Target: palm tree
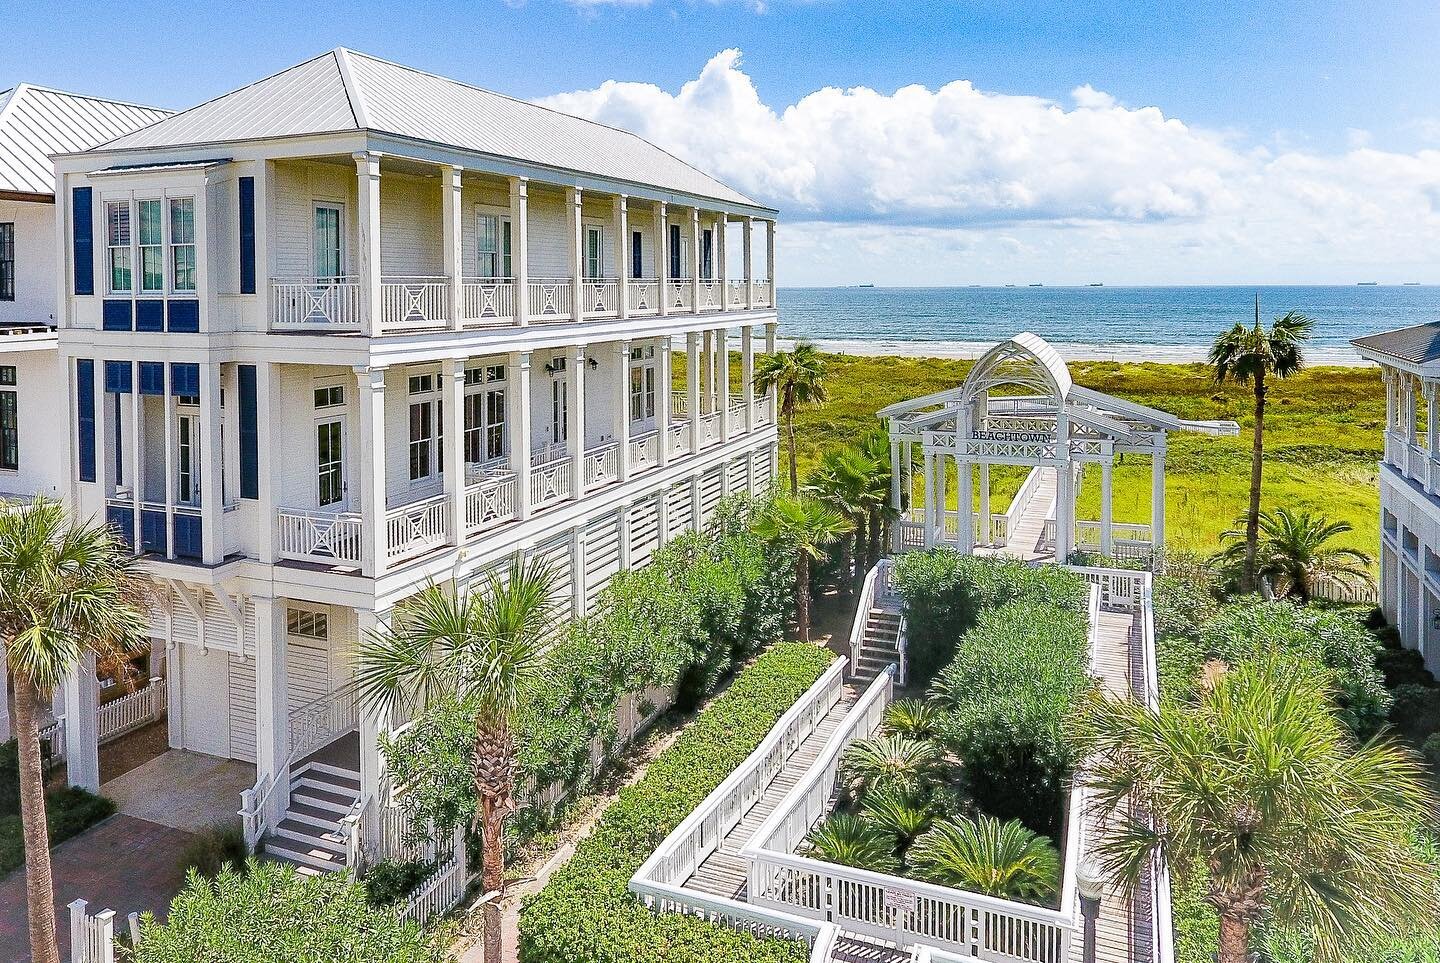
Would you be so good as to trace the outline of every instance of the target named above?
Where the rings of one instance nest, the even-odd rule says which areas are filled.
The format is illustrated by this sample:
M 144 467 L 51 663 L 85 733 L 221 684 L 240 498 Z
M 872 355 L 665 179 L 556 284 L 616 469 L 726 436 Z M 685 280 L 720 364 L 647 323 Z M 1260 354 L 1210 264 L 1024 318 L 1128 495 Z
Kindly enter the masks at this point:
M 1061 872 L 1061 860 L 1058 852 L 1048 839 L 1031 831 L 1017 820 L 1002 823 L 996 818 L 982 814 L 975 820 L 960 818 L 940 822 L 919 838 L 909 852 L 909 859 L 919 877 L 930 881 L 998 897 L 1034 901 L 1049 898 L 1057 890 Z
M 108 526 L 74 520 L 60 503 L 41 497 L 28 506 L 0 504 L 0 638 L 4 638 L 6 665 L 14 683 L 22 823 L 26 870 L 28 920 L 32 959 L 40 963 L 59 963 L 39 731 L 39 708 L 50 703 L 54 689 L 73 671 L 85 671 L 84 656 L 93 652 L 99 665 L 111 670 L 144 647 L 148 582 L 137 571 L 133 556 Z
M 864 580 L 867 569 L 865 565 L 865 532 L 871 506 L 872 490 L 871 479 L 877 470 L 875 465 L 861 450 L 851 447 L 828 450 L 822 457 L 821 464 L 807 480 L 806 489 L 820 501 L 849 519 L 852 531 L 848 535 L 851 579 L 849 589 L 853 594 Z
M 439 699 L 455 698 L 473 716 L 475 729 L 471 753 L 472 783 L 477 800 L 471 828 L 480 830 L 483 843 L 482 882 L 487 893 L 504 890 L 503 825 L 516 806 L 513 797 L 516 748 L 512 723 L 524 697 L 542 679 L 544 649 L 557 615 L 552 571 L 537 560 L 524 561 L 517 555 L 503 579 L 491 574 L 481 590 L 459 597 L 433 584 L 396 609 L 392 624 L 361 643 L 356 670 L 357 686 L 362 703 L 381 712 L 414 714 Z M 501 954 L 499 901 L 491 899 L 485 909 L 485 963 L 498 963 Z
M 824 402 L 827 397 L 825 387 L 826 367 L 812 343 L 800 342 L 789 352 L 779 352 L 761 356 L 756 362 L 753 380 L 755 388 L 763 394 L 774 388 L 779 394 L 779 412 L 785 420 L 789 452 L 789 471 L 792 495 L 799 492 L 794 423 L 795 411 L 801 405 Z
M 906 507 L 908 492 L 901 491 L 902 504 L 898 508 L 890 502 L 890 491 L 895 468 L 890 459 L 890 441 L 887 431 L 876 429 L 864 435 L 857 446 L 870 460 L 875 469 L 868 478 L 869 544 L 867 570 L 878 564 L 889 538 L 889 526 Z M 902 445 L 902 454 L 908 453 L 913 462 L 914 456 L 914 445 Z
M 1260 320 L 1259 298 L 1256 294 L 1254 328 L 1239 323 L 1216 339 L 1208 356 L 1218 384 L 1231 379 L 1242 385 L 1252 384 L 1254 395 L 1254 424 L 1249 501 L 1246 529 L 1246 551 L 1241 580 L 1241 591 L 1254 591 L 1256 574 L 1255 561 L 1258 539 L 1262 476 L 1264 420 L 1268 388 L 1267 377 L 1282 379 L 1299 372 L 1304 363 L 1302 347 L 1309 337 L 1314 322 L 1303 314 L 1293 311 L 1275 319 L 1267 331 Z
M 1332 709 L 1331 675 L 1280 656 L 1246 661 L 1199 686 L 1195 701 L 1166 700 L 1153 709 L 1137 701 L 1094 693 L 1082 711 L 1076 747 L 1089 759 L 1080 776 L 1094 794 L 1093 804 L 1113 828 L 1095 852 L 1103 870 L 1121 886 L 1135 886 L 1152 857 L 1165 858 L 1174 873 L 1198 866 L 1208 879 L 1207 898 L 1220 916 L 1219 963 L 1242 963 L 1248 958 L 1251 926 L 1262 917 L 1309 934 L 1321 959 L 1336 960 L 1347 940 L 1359 942 L 1434 921 L 1437 911 L 1437 870 L 1412 848 L 1412 835 L 1436 810 L 1423 765 L 1409 750 L 1379 738 L 1357 745 Z
M 853 795 L 864 796 L 888 788 L 917 791 L 929 785 L 937 775 L 943 762 L 941 751 L 934 743 L 897 736 L 885 736 L 855 741 L 848 746 L 840 765 Z
M 844 535 L 849 529 L 844 517 L 814 499 L 782 496 L 773 500 L 756 520 L 755 529 L 761 538 L 786 545 L 796 551 L 796 569 L 797 637 L 802 641 L 809 641 L 811 596 L 811 568 L 813 563 L 824 556 L 826 548 Z
M 896 700 L 886 709 L 883 727 L 884 734 L 903 736 L 911 739 L 922 740 L 932 738 L 935 734 L 940 721 L 940 712 L 935 703 L 921 699 L 910 698 Z
M 813 829 L 806 837 L 805 843 L 810 854 L 826 862 L 884 873 L 891 873 L 899 870 L 899 861 L 895 854 L 896 839 L 881 828 L 856 815 L 840 813 L 832 816 Z
M 1260 541 L 1257 547 L 1255 562 L 1257 577 L 1270 579 L 1278 595 L 1295 594 L 1302 603 L 1310 600 L 1318 584 L 1326 580 L 1349 584 L 1374 584 L 1370 571 L 1371 557 L 1357 549 L 1325 544 L 1337 536 L 1350 532 L 1353 528 L 1347 521 L 1331 522 L 1326 516 L 1280 508 L 1272 512 L 1262 512 L 1259 521 Z M 1216 556 L 1223 569 L 1234 571 L 1242 569 L 1247 548 L 1242 518 L 1236 520 L 1236 528 L 1222 533 L 1221 542 L 1231 542 Z

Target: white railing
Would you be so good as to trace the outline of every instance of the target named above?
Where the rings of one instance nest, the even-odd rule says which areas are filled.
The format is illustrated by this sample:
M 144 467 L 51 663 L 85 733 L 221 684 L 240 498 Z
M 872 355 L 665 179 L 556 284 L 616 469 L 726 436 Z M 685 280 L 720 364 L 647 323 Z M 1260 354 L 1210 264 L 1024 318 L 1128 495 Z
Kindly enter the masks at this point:
M 587 489 L 594 486 L 609 484 L 618 480 L 619 456 L 619 442 L 611 442 L 586 451 L 584 463 L 584 483 Z
M 358 329 L 361 323 L 360 298 L 360 283 L 353 275 L 331 278 L 279 278 L 271 280 L 271 325 L 277 329 L 309 327 Z
M 1311 581 L 1311 597 L 1337 602 L 1353 604 L 1376 604 L 1378 600 L 1377 586 L 1372 582 L 1346 581 L 1333 577 L 1321 576 Z
M 40 727 L 37 733 L 37 738 L 40 743 L 43 752 L 48 744 L 48 755 L 47 764 L 51 766 L 56 765 L 66 757 L 66 734 L 63 714 L 47 725 Z
M 646 470 L 659 464 L 659 432 L 653 430 L 629 440 L 629 457 L 631 472 L 637 472 Z
M 388 510 L 385 517 L 386 535 L 386 558 L 389 563 L 423 553 L 446 543 L 448 538 L 449 496 L 441 493 L 433 496 Z
M 532 460 L 532 467 L 530 477 L 532 507 L 539 507 L 550 502 L 565 499 L 571 497 L 571 485 L 570 458 L 566 455 L 548 454 L 541 460 Z
M 683 393 L 671 393 L 671 410 L 673 415 L 682 416 L 687 416 L 689 412 L 689 406 L 688 395 Z
M 333 741 L 336 737 L 357 729 L 359 724 L 359 701 L 355 684 L 350 682 L 289 712 L 289 742 L 291 759 L 299 759 Z
M 754 299 L 753 303 L 755 307 L 770 307 L 774 306 L 774 301 L 772 285 L 769 280 L 764 280 L 758 279 L 754 281 Z
M 657 279 L 632 279 L 627 282 L 628 286 L 628 311 L 633 316 L 658 314 L 661 297 L 661 282 Z
M 165 678 L 151 677 L 145 686 L 98 707 L 96 712 L 97 742 L 104 743 L 157 720 L 166 711 L 167 699 L 167 684 Z
M 338 513 L 301 509 L 278 508 L 276 514 L 278 554 L 283 558 L 307 561 L 360 563 L 362 556 L 362 517 L 359 513 L 345 512 Z
M 666 282 L 666 288 L 667 306 L 670 311 L 692 311 L 692 300 L 691 283 L 689 279 L 673 279 Z
M 515 515 L 516 475 L 512 472 L 505 472 L 482 480 L 467 487 L 465 493 L 465 524 L 467 533 L 472 533 L 491 522 L 511 520 Z
M 671 454 L 690 451 L 691 446 L 691 426 L 689 421 L 671 425 L 669 430 L 670 434 Z
M 716 311 L 722 309 L 724 296 L 722 288 L 722 282 L 702 279 L 699 285 L 699 310 L 704 311 Z
M 1151 578 L 1150 573 L 1142 571 L 1076 566 L 1065 566 L 1086 578 L 1089 583 L 1099 587 L 1099 606 L 1106 611 L 1134 612 L 1146 602 Z
M 767 401 L 757 397 L 754 418 L 754 423 L 756 427 L 771 424 L 772 420 L 770 412 L 770 406 Z
M 1414 444 L 1407 446 L 1405 472 L 1407 476 L 1418 483 L 1427 491 L 1431 490 L 1432 485 L 1430 471 L 1431 462 L 1428 451 L 1424 447 Z
M 241 792 L 241 807 L 238 814 L 241 818 L 243 836 L 248 851 L 254 852 L 269 826 L 270 797 L 278 784 L 272 773 L 261 773 L 253 787 Z
M 1384 461 L 1404 471 L 1406 461 L 1405 452 L 1411 442 L 1402 434 L 1395 431 L 1385 431 L 1384 436 Z
M 441 276 L 409 276 L 405 277 L 382 277 L 380 285 L 381 310 L 380 315 L 382 328 L 411 328 L 436 326 L 450 320 L 449 278 Z
M 712 412 L 698 418 L 695 423 L 698 427 L 698 440 L 697 449 L 720 441 L 720 422 L 721 412 Z
M 403 920 L 423 923 L 454 908 L 465 894 L 468 881 L 466 858 L 465 828 L 463 823 L 454 829 L 452 852 L 412 894 L 399 909 L 399 917 Z
M 568 278 L 531 278 L 528 283 L 529 291 L 529 314 L 532 321 L 548 321 L 569 320 L 572 316 L 572 279 Z
M 461 311 L 463 323 L 469 326 L 478 326 L 490 323 L 502 324 L 515 319 L 515 284 L 509 279 L 465 279 L 461 287 Z
M 738 404 L 732 404 L 728 411 L 729 425 L 729 431 L 732 436 L 745 432 L 745 407 L 743 402 Z
M 1043 474 L 1047 469 L 1037 466 L 1030 470 L 1005 512 L 1007 533 L 1020 525 L 1038 488 L 1042 485 Z
M 70 920 L 71 963 L 115 963 L 115 911 L 108 909 L 92 916 L 87 911 L 87 900 L 78 899 L 69 904 Z
M 614 316 L 618 314 L 618 302 L 619 282 L 614 279 L 585 279 L 582 283 L 583 313 L 584 318 Z
M 727 306 L 732 310 L 745 308 L 747 299 L 747 284 L 744 280 L 738 281 L 727 281 Z
M 882 559 L 866 575 L 855 612 L 850 635 L 850 664 L 852 671 L 859 671 L 859 663 L 870 612 L 872 608 L 882 607 L 888 610 L 898 611 L 900 602 L 891 585 L 893 563 L 888 559 Z
M 1004 547 L 1008 544 L 1009 518 L 1008 514 L 991 514 L 991 544 L 995 547 Z

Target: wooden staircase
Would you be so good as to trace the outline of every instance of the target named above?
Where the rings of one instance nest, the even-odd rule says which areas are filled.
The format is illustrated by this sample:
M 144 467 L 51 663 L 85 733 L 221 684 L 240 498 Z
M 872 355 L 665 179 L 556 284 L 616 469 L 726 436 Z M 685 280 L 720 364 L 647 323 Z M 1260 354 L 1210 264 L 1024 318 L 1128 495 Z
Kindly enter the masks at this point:
M 346 838 L 343 821 L 357 805 L 360 791 L 360 775 L 358 771 L 312 759 L 304 762 L 291 776 L 290 803 L 284 818 L 263 838 L 264 853 L 271 859 L 295 865 L 300 873 L 310 875 L 340 871 L 346 868 Z
M 900 657 L 898 644 L 901 627 L 901 613 L 887 608 L 871 607 L 866 614 L 859 657 L 851 668 L 852 677 L 861 688 L 867 685 L 890 665 L 898 664 Z

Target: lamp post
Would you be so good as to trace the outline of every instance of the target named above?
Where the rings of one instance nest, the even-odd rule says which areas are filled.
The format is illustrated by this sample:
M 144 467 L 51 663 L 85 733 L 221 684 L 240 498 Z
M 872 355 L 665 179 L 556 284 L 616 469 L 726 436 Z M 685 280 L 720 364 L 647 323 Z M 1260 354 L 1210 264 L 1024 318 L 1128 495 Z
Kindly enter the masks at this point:
M 1083 963 L 1096 963 L 1096 935 L 1097 923 L 1103 891 L 1104 876 L 1098 863 L 1092 856 L 1082 860 L 1077 868 L 1077 886 L 1084 928 Z

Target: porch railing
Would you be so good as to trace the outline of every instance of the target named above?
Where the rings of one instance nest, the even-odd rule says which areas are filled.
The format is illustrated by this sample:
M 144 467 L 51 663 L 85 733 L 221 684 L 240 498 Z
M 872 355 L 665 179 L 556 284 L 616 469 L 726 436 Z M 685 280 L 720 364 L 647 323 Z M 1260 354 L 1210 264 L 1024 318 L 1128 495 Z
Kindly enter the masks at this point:
M 338 513 L 303 509 L 279 508 L 276 514 L 278 542 L 278 554 L 283 558 L 305 561 L 360 563 L 362 556 L 362 518 L 359 513 L 349 512 Z
M 628 281 L 628 307 L 630 315 L 639 316 L 657 315 L 661 298 L 661 282 L 657 279 L 650 279 L 632 279 Z
M 669 429 L 670 437 L 671 453 L 675 454 L 689 451 L 691 447 L 691 425 L 688 421 L 670 425 Z
M 291 711 L 289 717 L 290 759 L 299 759 L 332 742 L 334 738 L 359 728 L 359 703 L 355 684 L 350 682 Z
M 698 441 L 697 448 L 702 448 L 720 440 L 720 422 L 721 412 L 712 412 L 700 417 L 695 423 L 698 427 Z
M 723 308 L 724 295 L 721 281 L 701 279 L 699 286 L 699 310 L 704 311 L 717 311 Z
M 404 276 L 400 277 L 382 277 L 380 287 L 381 306 L 380 319 L 383 328 L 418 328 L 438 326 L 450 319 L 449 278 L 442 276 Z
M 774 294 L 772 285 L 769 280 L 757 279 L 754 283 L 754 307 L 774 307 Z
M 614 279 L 587 279 L 582 282 L 583 314 L 584 318 L 614 316 L 618 314 L 618 300 L 619 282 Z
M 449 497 L 441 493 L 433 496 L 388 510 L 385 517 L 386 533 L 386 560 L 392 562 L 422 554 L 444 544 L 448 540 L 449 510 Z
M 529 312 L 532 320 L 542 322 L 568 320 L 572 318 L 572 282 L 570 278 L 541 277 L 529 279 Z
M 666 282 L 666 296 L 669 310 L 685 312 L 692 310 L 693 302 L 692 298 L 691 283 L 689 279 L 673 279 Z
M 630 439 L 629 444 L 629 451 L 630 467 L 632 472 L 640 472 L 659 465 L 659 432 L 653 430 Z
M 547 455 L 533 460 L 530 478 L 532 507 L 537 507 L 571 497 L 571 486 L 570 457 L 566 455 Z
M 271 281 L 271 326 L 277 329 L 317 327 L 328 330 L 345 329 L 358 329 L 361 323 L 359 278 L 352 276 L 342 276 L 331 278 L 276 278 Z
M 619 454 L 619 446 L 617 442 L 611 442 L 586 451 L 584 466 L 584 478 L 587 489 L 593 486 L 608 484 L 618 480 Z
M 167 681 L 160 677 L 151 677 L 145 686 L 98 707 L 96 712 L 97 742 L 102 744 L 155 721 L 165 712 L 167 704 Z
M 515 284 L 509 279 L 467 279 L 462 282 L 461 293 L 462 322 L 467 326 L 483 326 L 487 324 L 500 324 L 512 321 L 515 316 Z
M 517 478 L 514 472 L 505 472 L 482 480 L 467 487 L 465 493 L 465 523 L 467 532 L 472 532 L 492 522 L 507 521 L 514 517 Z
M 729 281 L 726 286 L 727 292 L 727 305 L 731 310 L 744 309 L 746 304 L 747 283 L 743 281 Z

